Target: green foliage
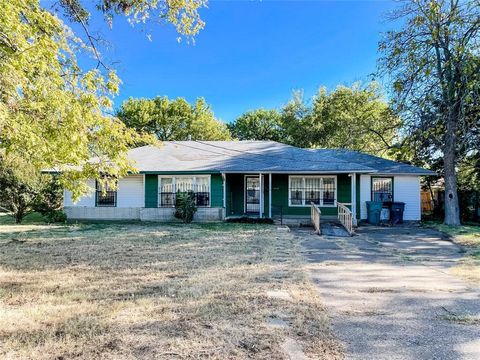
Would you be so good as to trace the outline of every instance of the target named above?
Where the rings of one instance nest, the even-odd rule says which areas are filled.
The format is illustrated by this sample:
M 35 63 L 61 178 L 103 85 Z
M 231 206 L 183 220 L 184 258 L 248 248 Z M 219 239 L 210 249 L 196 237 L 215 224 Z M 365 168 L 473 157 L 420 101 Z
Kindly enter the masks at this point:
M 20 223 L 27 214 L 34 211 L 39 213 L 51 222 L 56 219 L 60 219 L 59 210 L 62 206 L 63 192 L 63 188 L 57 177 L 46 174 L 39 174 L 34 167 L 27 163 L 21 158 L 4 155 L 0 157 L 0 206 L 12 212 L 17 223 Z
M 98 178 L 101 172 L 124 175 L 133 168 L 126 158 L 125 152 L 139 137 L 134 131 L 127 129 L 119 120 L 104 114 L 111 106 L 111 96 L 117 92 L 119 81 L 114 72 L 103 74 L 97 69 L 82 73 L 76 62 L 73 48 L 85 45 L 54 15 L 40 7 L 38 1 L 30 0 L 0 1 L 2 10 L 0 14 L 0 28 L 2 32 L 0 45 L 0 147 L 10 154 L 26 160 L 38 170 L 53 166 L 62 172 L 62 183 L 77 196 L 87 189 L 80 181 L 89 178 Z M 97 161 L 87 163 L 93 154 L 97 156 Z
M 63 193 L 63 189 L 61 184 L 56 175 L 41 175 L 39 178 L 39 187 L 38 192 L 32 207 L 33 210 L 36 211 L 45 216 L 50 216 L 50 214 L 56 212 L 62 208 Z
M 233 137 L 242 140 L 262 140 L 283 141 L 284 139 L 283 130 L 281 124 L 281 117 L 279 112 L 275 110 L 258 109 L 256 110 L 247 112 L 242 115 L 232 123 L 228 124 L 228 127 Z
M 458 174 L 459 188 L 463 190 L 480 192 L 480 154 L 479 152 L 473 153 L 464 157 L 460 163 L 458 169 Z
M 480 0 L 454 1 L 407 0 L 403 2 L 403 6 L 391 15 L 392 19 L 405 25 L 387 33 L 379 46 L 383 55 L 380 61 L 380 69 L 392 79 L 393 98 L 395 107 L 405 121 L 404 133 L 408 134 L 410 143 L 415 145 L 415 157 L 431 164 L 438 163 L 441 157 L 446 189 L 445 222 L 450 225 L 459 225 L 459 213 L 456 171 L 461 157 L 478 151 L 480 84 L 480 58 L 478 54 L 480 43 Z
M 54 210 L 56 211 L 50 211 L 43 215 L 44 220 L 48 223 L 64 223 L 67 221 L 67 217 L 65 213 L 63 211 L 59 210 Z
M 16 223 L 20 223 L 30 210 L 34 203 L 40 190 L 40 183 L 38 175 L 31 166 L 20 159 L 7 158 L 6 156 L 0 156 L 0 206 L 4 209 L 6 209 L 13 213 Z
M 197 208 L 195 202 L 195 196 L 193 192 L 177 192 L 176 196 L 175 213 L 175 217 L 181 220 L 185 223 L 191 223 L 193 219 L 195 212 L 196 214 Z
M 364 87 L 359 84 L 355 84 L 351 87 L 341 86 L 330 92 L 323 88 L 308 103 L 304 100 L 302 92 L 294 92 L 292 99 L 282 109 L 280 113 L 274 110 L 265 110 L 261 109 L 245 113 L 229 126 L 233 136 L 243 140 L 270 140 L 279 141 L 302 147 L 319 147 L 344 148 L 372 153 L 379 155 L 388 155 L 388 151 L 393 147 L 398 140 L 398 130 L 401 125 L 401 121 L 393 112 L 383 97 L 377 83 L 371 83 Z
M 226 140 L 230 139 L 230 134 L 225 124 L 215 118 L 213 113 L 203 98 L 197 99 L 194 105 L 189 104 L 185 99 L 181 98 L 171 100 L 166 97 L 157 97 L 153 99 L 135 99 L 131 98 L 124 102 L 116 115 L 130 128 L 142 133 L 153 134 L 160 140 L 164 141 L 175 140 L 187 140 L 191 138 L 193 140 Z
M 329 94 L 325 88 L 321 88 L 318 93 L 313 99 L 311 109 L 302 104 L 299 100 L 295 100 L 293 107 L 300 108 L 299 112 L 304 114 L 300 120 L 295 132 L 292 137 L 294 141 L 303 139 L 303 146 L 311 147 L 344 148 L 366 152 L 379 155 L 386 155 L 387 152 L 398 139 L 398 130 L 401 124 L 400 120 L 393 112 L 382 96 L 376 83 L 370 83 L 365 88 L 356 83 L 351 87 L 339 86 Z M 287 108 L 288 113 L 292 113 L 292 108 Z
M 57 6 L 42 7 L 39 0 L 0 0 L 0 97 L 0 149 L 9 154 L 25 160 L 36 169 L 54 168 L 63 174 L 60 179 L 63 186 L 72 191 L 73 197 L 77 198 L 88 189 L 84 180 L 91 178 L 103 181 L 100 174 L 105 173 L 115 176 L 123 176 L 135 169 L 126 157 L 126 150 L 140 142 L 152 142 L 153 138 L 139 135 L 116 118 L 108 114 L 112 105 L 112 98 L 118 93 L 120 82 L 115 73 L 103 62 L 98 46 L 101 42 L 89 33 L 88 25 L 89 13 L 81 0 L 61 0 Z M 170 23 L 174 25 L 181 36 L 191 38 L 203 28 L 204 24 L 197 11 L 206 5 L 205 0 L 101 0 L 97 6 L 111 23 L 114 15 L 126 16 L 132 24 L 146 22 L 150 20 Z M 85 71 L 78 66 L 76 55 L 80 51 L 90 53 L 97 62 L 96 68 Z M 58 10 L 68 20 L 78 25 L 76 34 L 57 15 Z
M 199 14 L 199 9 L 206 7 L 208 2 L 207 0 L 113 0 L 100 0 L 99 8 L 111 23 L 115 15 L 122 15 L 127 16 L 131 24 L 145 23 L 149 21 L 159 22 L 166 22 L 175 26 L 177 32 L 182 36 L 192 39 L 198 32 L 204 28 L 205 23 L 201 18 Z M 65 1 L 72 2 L 72 0 L 64 0 Z M 80 0 L 73 0 L 75 2 Z

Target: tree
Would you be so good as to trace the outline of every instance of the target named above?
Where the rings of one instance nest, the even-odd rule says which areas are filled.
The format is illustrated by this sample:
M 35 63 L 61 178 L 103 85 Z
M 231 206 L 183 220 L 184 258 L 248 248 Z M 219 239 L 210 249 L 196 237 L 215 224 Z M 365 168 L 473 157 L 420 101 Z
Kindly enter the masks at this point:
M 8 158 L 4 155 L 0 155 L 0 206 L 12 212 L 15 218 L 15 223 L 20 223 L 35 202 L 40 186 L 38 179 L 38 174 L 26 163 L 19 159 L 14 159 Z
M 460 224 L 456 169 L 458 164 L 458 156 L 473 125 L 468 121 L 472 119 L 469 113 L 474 104 L 478 104 L 480 91 L 480 61 L 478 56 L 480 25 L 480 0 L 444 0 L 440 1 L 424 0 L 409 0 L 392 16 L 393 20 L 403 21 L 403 27 L 398 30 L 387 32 L 380 44 L 380 51 L 384 54 L 379 63 L 382 71 L 387 73 L 393 80 L 394 97 L 396 108 L 402 115 L 410 132 L 422 138 L 424 144 L 429 147 L 432 157 L 439 153 L 443 156 L 445 184 L 445 224 L 456 226 Z
M 290 143 L 298 146 L 307 147 L 344 148 L 380 155 L 386 155 L 395 145 L 398 141 L 398 130 L 401 125 L 400 119 L 396 116 L 383 97 L 377 84 L 371 83 L 364 87 L 359 84 L 355 84 L 351 87 L 339 86 L 332 92 L 328 92 L 326 88 L 321 88 L 310 104 L 305 103 L 302 93 L 294 93 L 293 99 L 282 109 L 282 126 Z
M 365 88 L 356 83 L 352 87 L 338 86 L 333 92 L 329 93 L 323 87 L 314 99 L 311 117 L 311 146 L 331 148 L 345 148 L 384 156 L 398 140 L 398 130 L 401 124 L 400 120 L 393 112 L 382 96 L 376 83 L 370 83 Z
M 112 97 L 117 94 L 120 82 L 115 73 L 104 63 L 98 47 L 99 41 L 89 33 L 88 26 L 89 13 L 79 0 L 62 0 L 48 9 L 42 6 L 39 0 L 0 0 L 0 97 L 0 149 L 33 165 L 36 169 L 55 168 L 62 172 L 61 182 L 77 197 L 88 189 L 82 180 L 93 178 L 103 181 L 102 173 L 120 177 L 135 169 L 126 157 L 126 151 L 138 141 L 151 141 L 124 126 L 122 122 L 107 114 L 112 104 Z M 115 14 L 129 16 L 132 23 L 146 21 L 158 15 L 159 19 L 173 24 L 181 35 L 192 37 L 204 26 L 198 15 L 198 9 L 206 4 L 203 0 L 158 1 L 154 0 L 101 0 L 98 7 L 111 22 Z M 90 52 L 96 61 L 96 68 L 82 72 L 75 55 L 81 51 Z M 75 34 L 57 15 L 61 15 L 79 26 L 84 32 Z M 95 155 L 95 162 L 87 161 Z
M 283 130 L 281 126 L 281 116 L 277 110 L 266 110 L 261 108 L 261 109 L 250 111 L 243 114 L 232 123 L 228 124 L 228 127 L 233 137 L 237 138 L 240 140 L 265 140 L 280 141 L 284 140 Z
M 215 118 L 213 113 L 203 98 L 197 99 L 194 105 L 189 104 L 185 99 L 181 98 L 171 100 L 166 97 L 157 97 L 153 99 L 135 99 L 131 98 L 124 102 L 121 107 L 117 112 L 117 116 L 125 123 L 128 128 L 136 129 L 136 131 L 155 135 L 158 139 L 163 141 L 178 140 L 226 140 L 230 139 L 230 134 L 225 124 Z
M 0 154 L 0 208 L 6 209 L 12 212 L 15 218 L 16 223 L 20 223 L 29 212 L 36 211 L 40 212 L 47 220 L 54 220 L 60 218 L 58 211 L 61 207 L 63 190 L 58 180 L 57 176 L 53 176 L 48 174 L 41 174 L 29 163 L 18 157 L 7 156 L 4 154 Z

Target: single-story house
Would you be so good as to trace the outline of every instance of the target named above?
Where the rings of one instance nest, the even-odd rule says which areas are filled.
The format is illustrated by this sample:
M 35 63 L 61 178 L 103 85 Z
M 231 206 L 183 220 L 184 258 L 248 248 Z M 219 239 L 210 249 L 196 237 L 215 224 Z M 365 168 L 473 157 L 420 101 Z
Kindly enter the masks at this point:
M 88 181 L 92 192 L 73 203 L 69 191 L 64 192 L 64 211 L 69 219 L 84 219 L 107 220 L 132 219 L 150 221 L 168 221 L 173 219 L 176 192 L 193 191 L 198 209 L 194 219 L 198 221 L 222 220 L 231 217 L 244 216 L 292 219 L 309 217 L 312 202 L 321 209 L 322 217 L 337 216 L 337 204 L 344 203 L 350 208 L 355 222 L 367 218 L 366 201 L 400 201 L 405 203 L 404 220 L 421 220 L 420 176 L 433 175 L 432 171 L 354 151 L 333 149 L 303 149 L 271 141 L 164 141 L 161 146 L 144 146 L 130 150 L 127 155 L 134 163 L 139 172 L 120 179 L 116 190 L 102 189 L 94 180 Z

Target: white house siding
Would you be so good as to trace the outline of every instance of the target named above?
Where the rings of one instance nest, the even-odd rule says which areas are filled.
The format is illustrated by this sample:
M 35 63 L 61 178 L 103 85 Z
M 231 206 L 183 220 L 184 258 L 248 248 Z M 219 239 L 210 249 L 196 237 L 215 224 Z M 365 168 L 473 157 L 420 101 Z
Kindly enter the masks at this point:
M 144 207 L 145 202 L 144 189 L 143 175 L 132 175 L 120 179 L 118 184 L 117 197 L 117 208 L 131 208 Z
M 74 203 L 72 199 L 71 192 L 67 190 L 64 191 L 64 207 L 95 207 L 95 180 L 87 180 L 87 185 L 88 185 L 90 189 L 89 193 L 83 196 L 75 203 Z
M 405 204 L 404 220 L 421 220 L 421 209 L 420 186 L 420 178 L 417 176 L 394 176 L 394 201 L 404 202 Z
M 117 208 L 131 208 L 144 207 L 144 190 L 143 175 L 131 175 L 119 180 L 117 194 Z M 64 207 L 91 207 L 95 208 L 95 180 L 88 180 L 87 183 L 91 190 L 88 194 L 82 197 L 75 203 L 73 201 L 71 197 L 71 192 L 65 190 L 64 197 Z
M 370 201 L 371 199 L 371 180 L 369 175 L 361 175 L 360 178 L 360 218 L 363 219 L 367 219 L 367 214 L 366 201 Z
M 86 184 L 90 187 L 91 191 L 74 203 L 71 196 L 71 192 L 67 191 L 64 192 L 64 208 L 67 218 L 72 219 L 126 220 L 129 219 L 140 219 L 140 209 L 144 207 L 144 190 L 143 175 L 131 175 L 119 180 L 117 194 L 117 207 L 95 207 L 95 180 L 88 180 Z
M 144 181 L 143 175 L 132 175 L 119 180 L 117 195 L 117 207 L 95 207 L 95 181 L 90 179 L 87 183 L 91 190 L 89 194 L 82 197 L 75 203 L 73 202 L 69 191 L 64 191 L 64 210 L 68 219 L 105 220 L 124 220 L 161 221 L 175 221 L 174 214 L 175 208 L 145 208 Z M 198 208 L 197 212 L 194 217 L 194 221 L 216 221 L 224 219 L 223 208 Z
M 404 175 L 394 175 L 394 201 L 404 202 L 405 204 L 404 220 L 411 221 L 417 221 L 421 219 L 420 180 L 420 176 Z M 360 180 L 360 211 L 361 219 L 367 219 L 367 213 L 366 202 L 371 200 L 371 175 L 361 175 Z M 375 175 L 379 177 L 383 175 Z

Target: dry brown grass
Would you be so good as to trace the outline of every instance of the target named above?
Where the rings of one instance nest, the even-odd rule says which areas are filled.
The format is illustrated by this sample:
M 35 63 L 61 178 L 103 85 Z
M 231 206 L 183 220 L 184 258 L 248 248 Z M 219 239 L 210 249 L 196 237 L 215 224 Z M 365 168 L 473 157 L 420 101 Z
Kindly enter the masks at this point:
M 179 359 L 238 359 L 242 358 L 269 359 L 285 358 L 280 346 L 287 337 L 296 338 L 310 358 L 335 359 L 342 357 L 339 345 L 329 333 L 327 317 L 317 295 L 304 270 L 297 243 L 292 234 L 267 225 L 215 224 L 194 225 L 128 224 L 65 225 L 61 226 L 30 225 L 26 226 L 0 225 L 0 358 L 7 359 Z M 285 328 L 271 328 L 265 321 L 270 317 L 281 317 L 291 324 Z M 269 290 L 286 290 L 292 299 L 270 298 L 265 294 Z
M 474 257 L 470 256 L 471 257 L 466 257 L 461 260 L 459 264 L 451 269 L 451 273 L 475 285 L 480 286 L 480 260 L 478 257 Z

